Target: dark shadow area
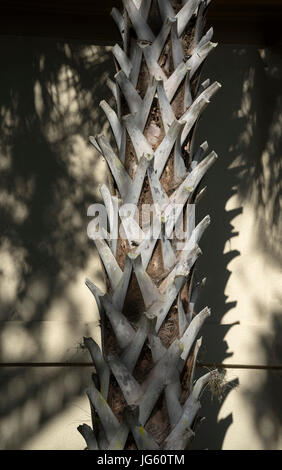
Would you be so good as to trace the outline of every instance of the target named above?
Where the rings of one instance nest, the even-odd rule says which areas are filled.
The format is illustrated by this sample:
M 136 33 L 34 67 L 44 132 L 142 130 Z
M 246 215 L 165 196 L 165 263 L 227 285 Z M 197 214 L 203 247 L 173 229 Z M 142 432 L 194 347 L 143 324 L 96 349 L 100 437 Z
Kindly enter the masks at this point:
M 206 285 L 200 295 L 196 311 L 208 305 L 213 313 L 202 330 L 203 342 L 199 357 L 199 362 L 214 363 L 222 363 L 234 353 L 229 350 L 225 337 L 234 324 L 228 323 L 228 312 L 236 306 L 236 299 L 229 299 L 225 294 L 226 286 L 232 274 L 228 264 L 241 253 L 232 248 L 232 238 L 238 236 L 232 224 L 233 219 L 240 216 L 244 210 L 244 204 L 251 204 L 256 214 L 256 222 L 253 228 L 254 238 L 262 252 L 281 265 L 281 217 L 279 217 L 279 207 L 281 195 L 281 126 L 276 126 L 282 112 L 281 89 L 281 56 L 275 51 L 259 51 L 254 47 L 220 46 L 209 58 L 203 70 L 202 80 L 208 77 L 221 83 L 223 87 L 208 107 L 200 121 L 197 136 L 198 145 L 206 139 L 220 157 L 206 177 L 207 193 L 197 209 L 198 220 L 210 213 L 212 223 L 200 244 L 204 255 L 200 257 L 197 270 L 199 278 L 207 276 Z M 221 449 L 226 432 L 232 421 L 232 416 L 227 417 L 225 422 L 218 423 L 217 419 L 222 403 L 210 403 L 206 393 L 203 399 L 203 414 L 206 418 L 206 424 L 199 429 L 194 444 L 194 448 Z M 238 206 L 231 210 L 226 209 L 227 203 L 235 194 L 238 198 Z M 272 63 L 267 63 L 267 57 L 272 57 Z M 236 323 L 244 319 L 243 315 Z M 219 325 L 223 319 L 224 325 Z
M 254 230 L 260 250 L 280 268 L 282 261 L 282 230 L 281 205 L 282 171 L 282 91 L 281 83 L 282 77 L 282 45 L 268 49 L 257 51 L 257 59 L 255 64 L 250 64 L 249 69 L 245 71 L 245 84 L 241 119 L 244 125 L 244 129 L 234 149 L 241 154 L 241 161 L 244 166 L 239 182 L 238 191 L 242 201 L 250 200 L 258 216 Z
M 40 38 L 0 37 L 1 76 L 0 81 L 0 223 L 1 227 L 0 246 L 1 267 L 0 272 L 0 328 L 2 340 L 8 337 L 11 325 L 17 324 L 26 337 L 26 345 L 34 344 L 31 358 L 25 355 L 24 360 L 42 360 L 45 348 L 40 339 L 47 312 L 54 300 L 63 297 L 63 309 L 57 306 L 56 321 L 70 321 L 74 331 L 81 320 L 79 306 L 63 293 L 65 288 L 76 279 L 77 273 L 85 268 L 94 251 L 93 243 L 87 239 L 87 207 L 97 201 L 97 174 L 100 170 L 96 153 L 88 144 L 88 136 L 102 131 L 106 119 L 99 107 L 100 100 L 109 98 L 110 93 L 105 83 L 107 76 L 112 74 L 112 57 L 106 48 L 78 42 L 46 40 Z M 2 435 L 0 448 L 18 449 L 48 419 L 58 414 L 72 397 L 81 392 L 86 383 L 85 369 L 69 368 L 44 375 L 43 383 L 33 381 L 34 370 L 2 369 L 0 391 L 2 397 L 0 420 L 4 425 L 10 414 L 19 418 L 11 419 L 11 429 Z M 33 412 L 37 417 L 36 426 L 26 427 L 21 414 L 32 396 Z M 46 390 L 54 397 L 58 394 L 60 400 L 53 400 L 59 406 L 45 405 Z M 1 361 L 6 360 L 5 342 L 1 341 Z M 18 335 L 14 335 L 15 347 Z

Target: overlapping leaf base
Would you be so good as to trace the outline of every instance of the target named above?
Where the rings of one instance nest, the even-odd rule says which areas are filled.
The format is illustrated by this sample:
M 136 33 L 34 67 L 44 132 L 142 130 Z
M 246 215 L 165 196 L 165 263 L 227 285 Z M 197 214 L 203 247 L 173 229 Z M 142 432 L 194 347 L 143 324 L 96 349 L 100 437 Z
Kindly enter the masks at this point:
M 85 338 L 85 344 L 91 355 L 96 371 L 88 394 L 92 412 L 93 430 L 86 423 L 78 428 L 90 449 L 186 449 L 194 434 L 194 425 L 200 405 L 199 399 L 213 372 L 204 375 L 194 383 L 194 369 L 201 340 L 197 340 L 199 330 L 210 313 L 208 307 L 195 315 L 194 306 L 199 289 L 204 282 L 194 283 L 194 266 L 200 251 L 198 244 L 210 220 L 208 215 L 194 228 L 191 204 L 196 204 L 204 191 L 198 189 L 202 179 L 217 157 L 213 151 L 206 157 L 208 146 L 205 141 L 195 153 L 192 147 L 195 126 L 203 110 L 220 85 L 207 80 L 199 84 L 200 69 L 207 56 L 216 44 L 212 43 L 212 28 L 203 36 L 204 19 L 209 0 L 123 0 L 124 8 L 123 16 L 114 7 L 112 14 L 121 32 L 123 48 L 116 44 L 113 50 L 117 71 L 114 82 L 109 79 L 108 83 L 116 102 L 116 110 L 103 100 L 101 105 L 110 123 L 116 143 L 115 149 L 102 134 L 91 138 L 91 142 L 108 163 L 111 175 L 110 188 L 104 185 L 100 189 L 109 218 L 112 239 L 96 238 L 95 243 L 105 269 L 109 292 L 103 293 L 90 281 L 85 282 L 95 297 L 100 312 L 102 335 L 102 349 L 90 338 Z M 120 205 L 128 203 L 137 205 L 154 203 L 159 208 L 152 224 L 141 240 L 132 229 L 132 221 L 119 211 Z M 174 235 L 177 210 L 181 205 L 185 207 L 185 221 L 186 233 L 181 251 L 176 249 L 177 241 Z M 118 236 L 121 220 L 126 240 Z

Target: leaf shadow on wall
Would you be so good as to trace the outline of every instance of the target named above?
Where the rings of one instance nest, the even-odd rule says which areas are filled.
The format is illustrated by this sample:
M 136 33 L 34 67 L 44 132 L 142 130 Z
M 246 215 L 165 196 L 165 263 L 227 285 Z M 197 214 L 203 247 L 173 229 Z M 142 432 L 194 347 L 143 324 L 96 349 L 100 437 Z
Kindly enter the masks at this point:
M 278 217 L 281 194 L 281 152 L 282 148 L 281 127 L 276 125 L 282 117 L 281 58 L 276 49 L 261 51 L 254 47 L 245 47 L 225 45 L 219 46 L 214 54 L 210 56 L 203 70 L 202 81 L 208 77 L 222 83 L 223 87 L 208 107 L 200 121 L 197 135 L 198 145 L 206 139 L 219 155 L 219 159 L 207 175 L 204 184 L 208 185 L 207 195 L 201 202 L 198 211 L 199 220 L 207 214 L 211 215 L 212 222 L 201 243 L 203 253 L 198 265 L 199 277 L 207 276 L 207 284 L 201 293 L 196 311 L 207 305 L 211 307 L 212 314 L 203 329 L 203 344 L 199 361 L 206 363 L 222 363 L 228 358 L 232 358 L 234 354 L 229 348 L 226 336 L 232 327 L 240 328 L 240 318 L 234 323 L 228 322 L 228 314 L 237 304 L 237 298 L 229 299 L 225 294 L 225 289 L 232 275 L 232 266 L 227 265 L 241 253 L 236 249 L 232 249 L 232 238 L 240 235 L 234 231 L 232 221 L 243 213 L 245 204 L 251 204 L 256 215 L 253 229 L 254 241 L 263 255 L 281 265 L 281 218 Z M 209 393 L 204 393 L 201 414 L 207 418 L 197 432 L 193 448 L 221 449 L 228 429 L 234 420 L 231 413 L 223 418 L 219 418 L 223 403 L 210 402 Z M 235 195 L 237 196 L 237 206 L 231 210 L 226 209 L 227 202 Z M 233 383 L 237 386 L 236 375 L 237 370 L 233 370 L 231 374 Z M 255 403 L 250 394 L 249 399 L 251 404 Z M 230 388 L 228 393 L 237 393 Z
M 44 340 L 49 319 L 65 323 L 58 344 L 79 327 L 80 317 L 80 306 L 74 295 L 66 294 L 68 288 L 80 272 L 84 270 L 94 251 L 94 245 L 87 237 L 87 207 L 99 199 L 97 188 L 101 167 L 97 155 L 88 144 L 88 135 L 102 131 L 106 119 L 98 107 L 102 96 L 107 99 L 110 94 L 104 82 L 112 70 L 112 59 L 107 48 L 74 41 L 16 37 L 1 37 L 0 44 L 1 76 L 0 81 L 0 177 L 1 181 L 0 200 L 0 222 L 1 226 L 0 249 L 1 270 L 0 309 L 1 361 L 7 361 L 7 357 L 23 361 L 48 361 L 48 355 L 45 351 Z M 17 449 L 50 418 L 58 414 L 72 398 L 79 395 L 89 381 L 89 369 L 76 367 L 62 369 L 42 369 L 39 374 L 33 369 L 13 368 L 0 370 L 1 378 L 0 392 L 2 397 L 1 404 L 1 448 Z M 34 420 L 23 419 L 30 402 L 33 410 L 30 415 Z M 53 406 L 49 401 L 53 395 Z M 101 270 L 99 265 L 93 269 Z M 56 347 L 55 341 L 51 348 Z
M 281 370 L 274 370 L 268 369 L 259 372 L 259 380 L 250 382 L 244 391 L 244 399 L 248 404 L 253 403 L 256 405 L 251 407 L 252 417 L 256 427 L 256 433 L 260 441 L 261 448 L 265 450 L 276 450 L 281 448 L 281 438 L 282 416 L 281 398 L 282 374 Z M 268 364 L 281 365 L 282 361 L 282 344 L 280 332 L 282 327 L 282 301 L 281 296 L 277 298 L 277 309 L 273 310 L 269 316 L 269 328 L 258 336 L 258 346 L 264 356 Z M 265 315 L 266 310 L 265 305 L 257 303 L 257 310 L 261 316 Z

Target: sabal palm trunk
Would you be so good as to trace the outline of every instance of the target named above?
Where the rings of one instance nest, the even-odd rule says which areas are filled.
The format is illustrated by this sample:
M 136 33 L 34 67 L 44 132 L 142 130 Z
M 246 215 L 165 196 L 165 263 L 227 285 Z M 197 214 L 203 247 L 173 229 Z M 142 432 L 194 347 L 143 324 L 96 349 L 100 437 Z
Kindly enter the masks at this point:
M 202 111 L 220 86 L 217 82 L 210 84 L 208 79 L 200 84 L 200 70 L 208 54 L 217 45 L 212 42 L 212 28 L 203 35 L 206 11 L 210 0 L 123 0 L 124 14 L 113 8 L 112 15 L 118 26 L 122 37 L 122 47 L 115 45 L 113 51 L 117 71 L 114 82 L 109 79 L 108 83 L 116 102 L 115 110 L 105 101 L 100 102 L 111 126 L 116 143 L 114 148 L 102 134 L 89 139 L 108 163 L 110 174 L 109 187 L 102 185 L 101 192 L 110 221 L 111 239 L 95 234 L 95 242 L 104 267 L 108 290 L 104 294 L 90 281 L 85 281 L 98 303 L 101 321 L 102 341 L 101 349 L 90 337 L 84 340 L 93 360 L 96 371 L 88 392 L 92 415 L 93 429 L 85 424 L 78 428 L 86 441 L 88 449 L 186 449 L 193 437 L 197 413 L 200 407 L 200 395 L 214 373 L 209 371 L 194 383 L 194 371 L 201 340 L 197 340 L 199 330 L 211 311 L 207 308 L 196 314 L 194 306 L 199 289 L 203 283 L 194 281 L 195 262 L 201 252 L 198 244 L 211 219 L 207 216 L 194 228 L 194 208 L 204 192 L 200 185 L 202 179 L 217 157 L 213 151 L 207 155 L 208 146 L 206 142 L 194 151 L 193 142 L 195 128 Z M 143 239 L 134 233 L 132 220 L 127 213 L 124 204 L 134 204 L 141 210 L 145 204 L 155 206 L 153 221 L 143 231 Z M 180 251 L 175 224 L 184 219 L 185 233 Z M 184 207 L 184 212 L 177 212 L 179 207 Z

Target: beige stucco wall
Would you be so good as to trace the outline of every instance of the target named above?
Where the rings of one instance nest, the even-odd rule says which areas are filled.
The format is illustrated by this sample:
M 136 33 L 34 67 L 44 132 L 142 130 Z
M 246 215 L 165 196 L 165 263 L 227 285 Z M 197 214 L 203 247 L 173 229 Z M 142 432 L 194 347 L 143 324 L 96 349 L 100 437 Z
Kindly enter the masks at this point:
M 105 164 L 87 143 L 87 136 L 108 129 L 98 105 L 101 99 L 109 95 L 105 82 L 107 73 L 113 73 L 112 61 L 107 48 L 45 39 L 1 38 L 0 53 L 3 69 L 0 90 L 1 130 L 0 143 L 1 211 L 0 362 L 88 362 L 89 358 L 79 345 L 84 335 L 98 336 L 96 305 L 83 283 L 86 276 L 103 288 L 103 281 L 94 246 L 87 238 L 87 207 L 99 199 L 98 185 L 105 180 Z M 222 45 L 210 56 L 201 77 L 220 81 L 223 87 L 200 120 L 197 141 L 207 140 L 221 157 L 205 179 L 209 189 L 201 204 L 198 217 L 210 214 L 213 221 L 201 245 L 203 253 L 197 273 L 208 278 L 198 306 L 209 305 L 212 309 L 212 316 L 203 329 L 203 344 L 200 357 L 201 363 L 228 363 L 227 379 L 230 383 L 224 401 L 219 403 L 206 394 L 203 400 L 202 414 L 207 417 L 195 437 L 194 448 L 239 449 L 282 449 L 281 372 L 256 367 L 282 365 L 281 325 L 281 218 L 279 212 L 281 181 L 282 67 L 280 50 L 260 50 L 250 46 Z M 90 378 L 91 367 L 45 367 L 0 368 L 0 448 L 49 449 L 82 449 L 85 444 L 75 428 L 82 422 L 90 422 L 89 407 L 84 393 Z M 232 365 L 253 365 L 252 369 L 232 368 Z

